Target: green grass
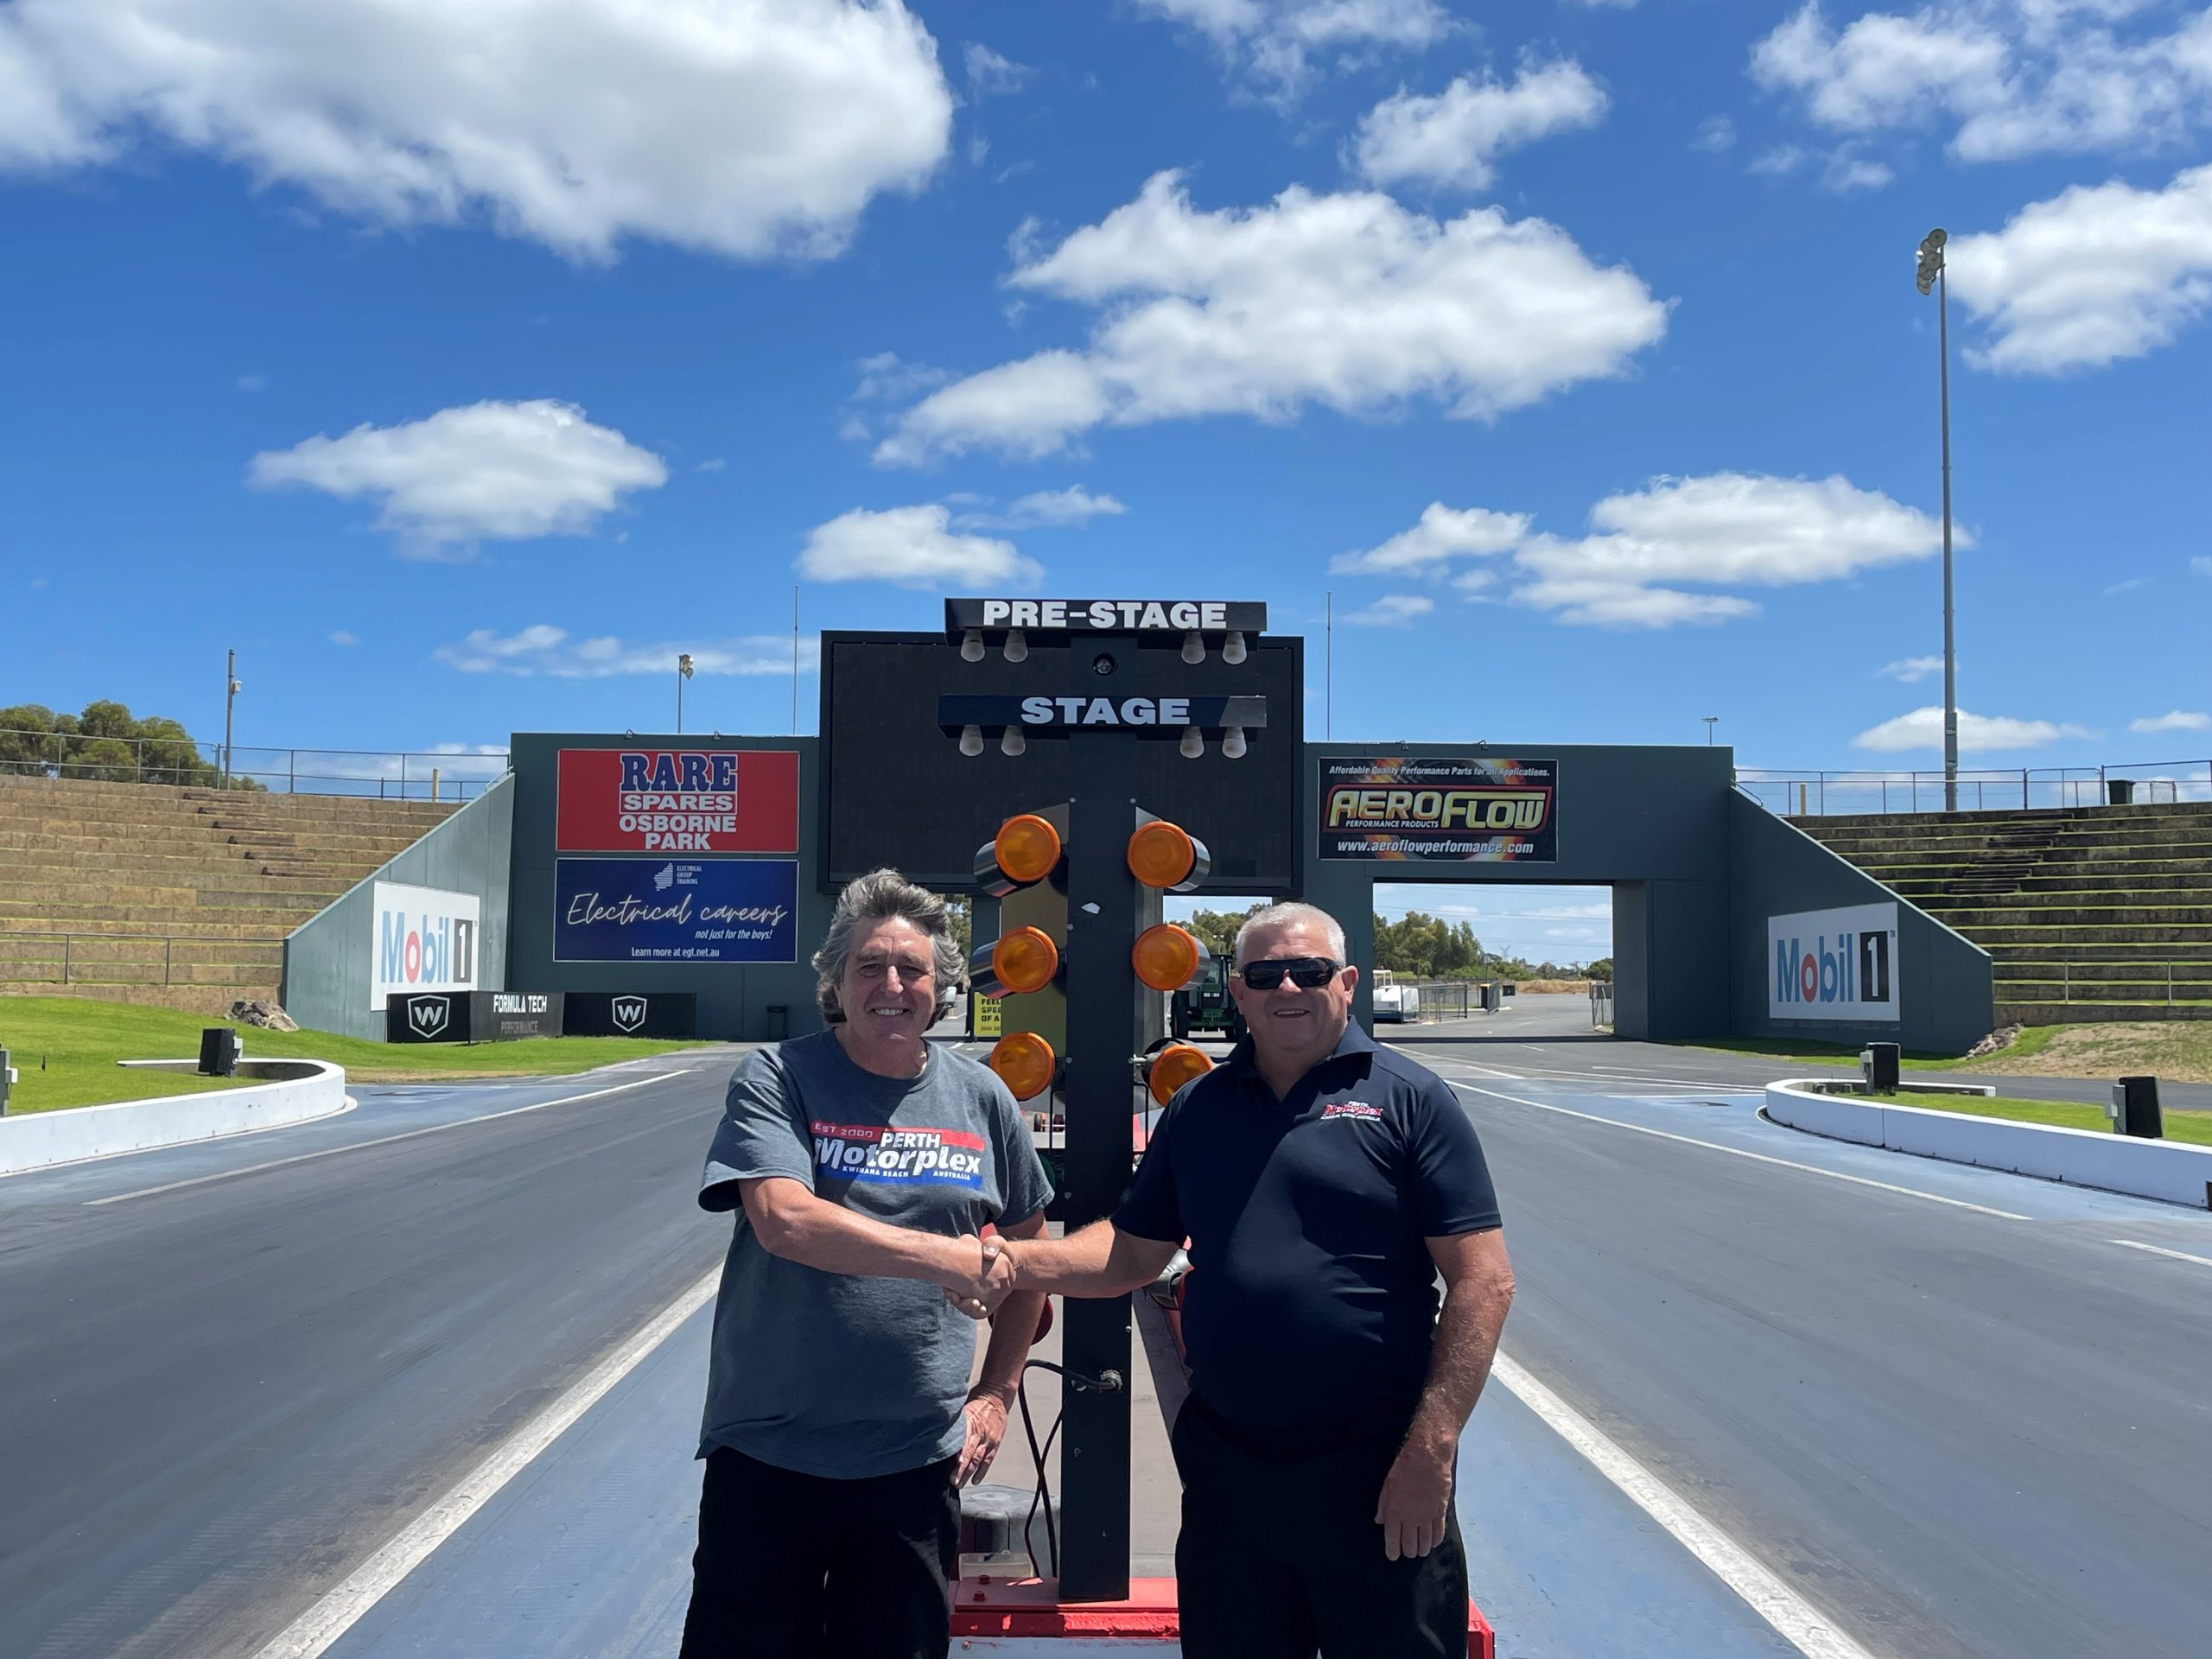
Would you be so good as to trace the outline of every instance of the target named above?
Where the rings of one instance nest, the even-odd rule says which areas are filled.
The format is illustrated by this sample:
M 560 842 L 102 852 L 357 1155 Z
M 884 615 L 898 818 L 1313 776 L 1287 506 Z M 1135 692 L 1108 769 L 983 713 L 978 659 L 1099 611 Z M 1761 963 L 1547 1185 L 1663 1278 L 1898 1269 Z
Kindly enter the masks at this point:
M 10 1099 L 10 1115 L 236 1086 L 252 1078 L 218 1079 L 118 1067 L 118 1060 L 196 1056 L 202 1028 L 229 1022 L 178 1011 L 117 1004 L 87 999 L 0 996 L 0 1046 L 7 1048 L 20 1078 Z M 313 1031 L 283 1033 L 238 1026 L 245 1054 L 250 1058 L 309 1058 L 343 1065 L 350 1080 L 365 1083 L 574 1073 L 623 1059 L 698 1046 L 695 1043 L 603 1037 L 542 1039 L 480 1045 L 391 1045 Z
M 1942 1094 L 1906 1093 L 1899 1095 L 1871 1095 L 1859 1098 L 1883 1103 L 1992 1117 L 2065 1128 L 2109 1132 L 2110 1122 L 2101 1107 L 2085 1103 Z M 2212 1113 L 2166 1109 L 2162 1115 L 2165 1139 L 2171 1141 L 2212 1147 Z
M 1840 1044 L 1791 1039 L 1758 1037 L 1718 1037 L 1681 1046 L 1772 1058 L 1811 1059 L 1857 1070 L 1863 1043 Z M 1987 1068 L 1995 1061 L 2032 1058 L 2047 1047 L 2060 1027 L 2025 1027 L 2017 1042 L 1991 1055 L 1972 1060 L 1920 1052 L 1907 1052 L 1901 1056 L 1901 1066 L 1919 1071 Z

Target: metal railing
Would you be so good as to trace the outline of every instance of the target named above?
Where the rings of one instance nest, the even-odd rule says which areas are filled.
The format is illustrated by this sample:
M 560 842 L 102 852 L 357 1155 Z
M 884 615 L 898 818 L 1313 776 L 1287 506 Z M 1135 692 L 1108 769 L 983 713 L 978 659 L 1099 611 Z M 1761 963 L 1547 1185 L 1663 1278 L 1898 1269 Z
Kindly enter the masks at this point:
M 1995 982 L 1998 1000 L 2018 1001 L 2051 1001 L 2046 996 L 2031 994 L 2030 987 L 2046 987 L 2055 980 L 2062 989 L 2057 1002 L 2072 1002 L 2072 971 L 2081 967 L 2086 982 L 2101 988 L 2096 1001 L 2176 1004 L 2176 969 L 2179 968 L 2185 989 L 2180 1000 L 2194 1001 L 2209 1000 L 2188 989 L 2193 983 L 2200 991 L 2212 982 L 2212 962 L 2100 963 L 2063 961 L 2008 960 L 1999 964 L 2004 975 Z M 2118 978 L 2105 970 L 2117 965 L 2138 971 Z M 2141 970 L 2156 970 L 2160 976 L 2143 977 Z
M 2212 760 L 2099 765 L 2095 766 L 1961 770 L 1958 775 L 1959 809 L 1974 811 L 2088 807 L 2111 804 L 2114 784 L 2126 785 L 2134 804 L 2212 801 Z M 1942 770 L 1884 772 L 1738 768 L 1736 784 L 1770 810 L 1787 817 L 1940 811 L 1944 810 L 1946 780 Z
M 1589 986 L 1592 1028 L 1611 1028 L 1614 1023 L 1614 988 L 1612 982 L 1592 980 Z
M 219 967 L 245 969 L 280 965 L 283 935 L 215 939 L 201 936 L 175 936 L 0 930 L 0 979 L 22 983 L 122 983 L 168 986 L 219 982 L 175 978 L 177 969 Z M 177 962 L 175 958 L 177 946 L 270 948 L 281 952 L 276 962 L 262 963 Z M 85 947 L 127 944 L 161 945 L 158 961 L 151 952 L 112 956 Z M 117 979 L 111 969 L 150 971 L 159 969 L 160 979 Z M 21 940 L 60 945 L 59 953 L 29 951 L 16 948 Z
M 335 749 L 231 747 L 187 738 L 129 738 L 0 728 L 0 774 L 264 791 L 273 793 L 336 795 L 407 800 L 461 801 L 480 793 L 512 768 L 506 753 L 350 751 Z

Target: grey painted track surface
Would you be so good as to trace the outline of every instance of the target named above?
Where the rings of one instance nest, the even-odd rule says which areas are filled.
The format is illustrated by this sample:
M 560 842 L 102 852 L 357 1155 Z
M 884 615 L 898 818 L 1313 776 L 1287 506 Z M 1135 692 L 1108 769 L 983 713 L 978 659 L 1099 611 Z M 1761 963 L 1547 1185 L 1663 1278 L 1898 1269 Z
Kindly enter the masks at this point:
M 1578 1000 L 1530 1001 L 1491 1024 L 1383 1033 L 1458 1083 L 1497 1166 L 1521 1289 L 1506 1347 L 1525 1366 L 1872 1652 L 1892 1659 L 2202 1656 L 2212 1605 L 2212 1217 L 1823 1141 L 1758 1122 L 1740 1088 L 1773 1068 L 1740 1057 L 1559 1040 L 1587 1020 Z M 729 1224 L 696 1211 L 690 1192 L 731 1057 L 726 1050 L 553 1083 L 362 1092 L 360 1110 L 319 1125 L 0 1181 L 0 1656 L 249 1656 L 536 1409 L 714 1265 Z M 338 1641 L 332 1656 L 667 1656 L 680 1619 L 696 1475 L 688 1458 L 703 1376 L 703 1319 L 694 1318 Z M 1508 1391 L 1494 1384 L 1463 1445 L 1460 1504 L 1478 1592 L 1512 1659 L 1765 1659 L 1795 1650 Z M 703 1070 L 593 1099 L 515 1112 L 690 1065 Z M 2183 1252 L 2203 1267 L 2113 1244 L 2122 1238 Z

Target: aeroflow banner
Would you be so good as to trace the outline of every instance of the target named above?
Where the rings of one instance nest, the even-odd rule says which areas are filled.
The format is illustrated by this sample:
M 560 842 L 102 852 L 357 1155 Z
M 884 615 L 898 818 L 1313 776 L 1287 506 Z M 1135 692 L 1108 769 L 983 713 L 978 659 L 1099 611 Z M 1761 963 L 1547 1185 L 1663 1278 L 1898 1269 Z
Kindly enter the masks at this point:
M 1325 860 L 1555 862 L 1556 760 L 1480 757 L 1323 757 L 1319 761 L 1319 856 Z
M 554 959 L 567 962 L 790 963 L 795 960 L 797 863 L 784 860 L 675 861 L 649 858 L 566 858 L 557 859 Z
M 798 756 L 792 751 L 610 749 L 563 749 L 559 756 L 556 848 L 563 852 L 789 853 L 798 850 Z
M 1896 1022 L 1901 1018 L 1897 982 L 1898 906 L 1893 902 L 1770 917 L 1770 1017 L 1774 1019 Z

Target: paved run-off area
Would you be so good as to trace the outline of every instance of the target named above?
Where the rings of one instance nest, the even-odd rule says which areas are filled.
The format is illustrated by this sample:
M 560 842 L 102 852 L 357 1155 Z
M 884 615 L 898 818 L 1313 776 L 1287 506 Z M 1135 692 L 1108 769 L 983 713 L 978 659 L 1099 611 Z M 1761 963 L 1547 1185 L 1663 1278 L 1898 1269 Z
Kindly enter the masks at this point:
M 1496 1164 L 1521 1291 L 1506 1338 L 1522 1386 L 1493 1384 L 1463 1447 L 1460 1501 L 1479 1597 L 1509 1656 L 1789 1655 L 1808 1614 L 1855 1650 L 1894 1658 L 2201 1654 L 2212 1608 L 2212 1216 L 1821 1141 L 1759 1122 L 1746 1088 L 1758 1064 L 1570 1038 L 1580 1002 L 1533 1000 L 1491 1022 L 1384 1033 L 1453 1080 Z M 586 1077 L 525 1084 L 362 1090 L 359 1111 L 314 1126 L 0 1180 L 0 1653 L 16 1656 L 251 1656 L 715 1266 L 729 1223 L 697 1212 L 690 1196 L 731 1056 L 725 1051 L 663 1057 Z M 688 1319 L 328 1646 L 333 1655 L 670 1655 L 681 1614 L 704 1355 L 704 1314 Z M 1700 1524 L 1783 1588 L 1770 1624 L 1691 1551 Z M 1591 1434 L 1664 1484 L 1672 1532 L 1592 1461 Z

